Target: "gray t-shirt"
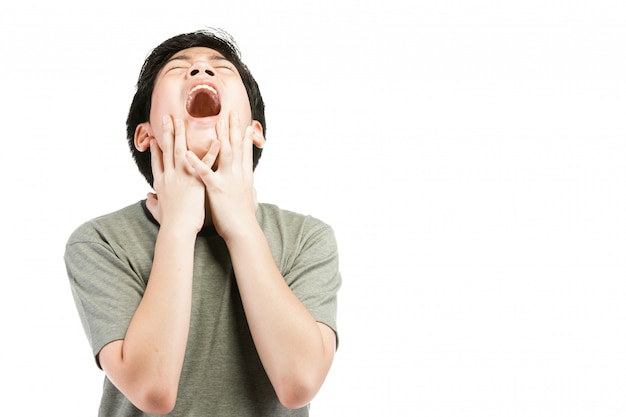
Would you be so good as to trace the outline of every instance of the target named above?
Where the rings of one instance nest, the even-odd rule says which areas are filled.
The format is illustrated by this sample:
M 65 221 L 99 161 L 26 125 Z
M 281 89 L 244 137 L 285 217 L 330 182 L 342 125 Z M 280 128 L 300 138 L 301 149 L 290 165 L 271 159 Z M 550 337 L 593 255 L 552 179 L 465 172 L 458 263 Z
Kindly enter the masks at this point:
M 308 416 L 308 407 L 290 411 L 280 404 L 259 359 L 246 320 L 226 244 L 210 226 L 199 233 L 195 244 L 193 291 L 190 329 L 176 405 L 170 416 Z M 78 227 L 70 237 L 66 247 L 65 261 L 73 295 L 83 326 L 95 357 L 106 344 L 124 338 L 129 324 L 145 290 L 152 264 L 158 225 L 145 206 L 144 200 L 115 212 L 92 220 Z M 284 210 L 270 204 L 258 204 L 257 219 L 267 239 L 275 261 L 290 288 L 318 322 L 324 323 L 336 331 L 337 293 L 341 284 L 336 243 L 332 229 L 320 220 Z M 106 378 L 100 409 L 100 416 L 146 416 L 132 404 Z

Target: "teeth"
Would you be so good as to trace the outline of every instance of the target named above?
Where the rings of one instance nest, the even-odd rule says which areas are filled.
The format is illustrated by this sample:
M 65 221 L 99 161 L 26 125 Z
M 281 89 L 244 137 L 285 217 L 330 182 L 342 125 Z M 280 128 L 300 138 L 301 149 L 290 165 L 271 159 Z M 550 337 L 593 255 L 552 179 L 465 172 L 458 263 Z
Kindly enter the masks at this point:
M 190 95 L 194 92 L 200 89 L 206 89 L 210 91 L 215 94 L 217 94 L 217 91 L 212 87 L 208 85 L 202 85 L 202 84 L 194 87 L 190 90 L 189 95 Z
M 193 117 L 206 117 L 213 116 L 220 113 L 221 106 L 217 89 L 207 84 L 200 84 L 195 86 L 189 91 L 186 106 L 187 113 Z

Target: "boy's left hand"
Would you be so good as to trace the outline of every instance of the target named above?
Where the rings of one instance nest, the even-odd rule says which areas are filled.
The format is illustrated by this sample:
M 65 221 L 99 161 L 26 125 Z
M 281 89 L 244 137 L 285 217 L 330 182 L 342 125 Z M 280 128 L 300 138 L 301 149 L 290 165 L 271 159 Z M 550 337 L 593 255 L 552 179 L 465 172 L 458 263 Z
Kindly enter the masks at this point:
M 250 228 L 258 224 L 256 218 L 257 201 L 254 186 L 252 150 L 254 136 L 259 134 L 249 125 L 242 134 L 239 116 L 235 113 L 231 113 L 228 117 L 220 119 L 216 127 L 217 140 L 220 145 L 218 161 L 215 170 L 212 169 L 213 161 L 207 155 L 208 160 L 200 160 L 193 152 L 188 151 L 186 155 L 195 172 L 205 185 L 208 196 L 211 217 L 216 230 L 226 241 L 246 233 Z

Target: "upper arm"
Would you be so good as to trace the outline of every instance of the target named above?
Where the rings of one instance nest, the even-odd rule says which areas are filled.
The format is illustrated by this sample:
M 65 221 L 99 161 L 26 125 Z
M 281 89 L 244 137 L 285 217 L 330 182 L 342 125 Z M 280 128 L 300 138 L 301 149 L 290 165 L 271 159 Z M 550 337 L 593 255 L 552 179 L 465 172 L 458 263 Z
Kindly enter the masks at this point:
M 96 358 L 97 362 L 107 375 L 112 382 L 115 378 L 115 369 L 120 366 L 121 354 L 122 350 L 123 340 L 117 340 L 111 342 L 107 344 L 101 349 Z
M 329 326 L 321 322 L 317 322 L 319 328 L 322 336 L 325 352 L 330 355 L 330 361 L 334 356 L 335 351 L 336 353 L 337 341 L 337 337 L 335 331 Z

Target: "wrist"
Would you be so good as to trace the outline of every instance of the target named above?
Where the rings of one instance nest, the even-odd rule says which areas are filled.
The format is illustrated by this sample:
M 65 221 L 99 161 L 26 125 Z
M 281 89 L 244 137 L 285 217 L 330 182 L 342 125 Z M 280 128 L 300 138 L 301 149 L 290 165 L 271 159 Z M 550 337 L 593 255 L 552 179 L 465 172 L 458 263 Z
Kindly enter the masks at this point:
M 159 234 L 164 235 L 171 236 L 175 236 L 179 238 L 186 238 L 195 239 L 198 233 L 201 229 L 201 224 L 200 226 L 192 224 L 188 222 L 181 221 L 179 222 L 172 221 L 168 222 L 161 222 L 159 229 Z
M 241 244 L 252 239 L 256 239 L 260 236 L 264 236 L 256 217 L 253 217 L 248 219 L 239 221 L 232 227 L 224 229 L 220 234 L 229 247 Z

